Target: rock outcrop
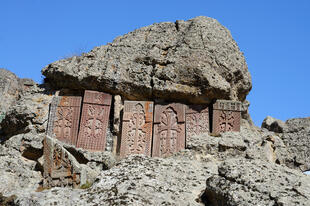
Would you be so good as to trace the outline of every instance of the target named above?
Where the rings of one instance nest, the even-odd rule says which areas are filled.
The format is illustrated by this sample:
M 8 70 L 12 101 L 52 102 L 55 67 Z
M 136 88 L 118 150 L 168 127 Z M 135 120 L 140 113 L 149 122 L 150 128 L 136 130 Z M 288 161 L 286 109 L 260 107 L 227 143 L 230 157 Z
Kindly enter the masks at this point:
M 43 73 L 46 77 L 45 84 L 38 85 L 29 79 L 20 79 L 6 70 L 0 70 L 0 93 L 8 96 L 0 99 L 0 109 L 6 114 L 0 125 L 0 204 L 19 205 L 148 205 L 211 205 L 215 206 L 264 205 L 307 205 L 310 201 L 310 178 L 301 172 L 310 169 L 309 154 L 310 118 L 292 119 L 285 122 L 269 117 L 265 120 L 261 129 L 253 125 L 247 108 L 250 104 L 245 99 L 251 88 L 251 79 L 243 55 L 227 29 L 213 19 L 205 17 L 198 17 L 187 21 L 168 22 L 156 24 L 136 30 L 114 40 L 111 44 L 95 48 L 89 53 L 55 62 L 43 69 Z M 124 100 L 154 100 L 158 102 L 173 101 L 191 103 L 206 103 L 216 99 L 224 99 L 237 100 L 243 103 L 240 132 L 206 133 L 191 136 L 186 139 L 186 148 L 166 158 L 160 157 L 153 158 L 141 155 L 132 155 L 122 159 L 115 154 L 121 137 Z M 106 135 L 110 136 L 109 150 L 96 152 L 82 149 L 59 141 L 46 135 L 49 108 L 53 95 L 68 96 L 81 96 L 85 88 L 115 94 Z M 52 186 L 70 186 L 61 188 Z
M 286 126 L 284 122 L 281 120 L 276 119 L 270 116 L 268 116 L 263 120 L 261 128 L 262 126 L 262 128 L 266 128 L 267 130 L 272 131 L 278 133 L 283 133 L 283 130 L 284 132 Z
M 85 89 L 90 89 L 104 91 L 114 94 L 119 94 L 127 99 L 136 100 L 162 99 L 162 100 L 198 103 L 205 102 L 215 99 L 227 99 L 244 101 L 251 88 L 251 78 L 243 55 L 228 30 L 214 19 L 205 17 L 199 17 L 186 21 L 167 22 L 155 24 L 139 29 L 117 38 L 111 43 L 105 46 L 98 47 L 81 56 L 60 60 L 47 66 L 42 72 L 46 77 L 45 81 L 50 83 L 56 88 Z
M 291 168 L 295 168 L 304 171 L 310 170 L 310 146 L 309 148 L 310 142 L 310 118 L 296 118 L 287 120 L 285 123 L 280 120 L 277 120 L 271 117 L 267 117 L 263 122 L 262 127 L 267 129 L 270 131 L 278 133 L 278 136 L 283 140 L 283 145 L 287 151 L 285 157 L 284 162 L 285 160 L 287 166 Z
M 291 169 L 259 160 L 249 160 L 241 158 L 237 159 L 232 159 L 224 161 L 218 168 L 218 174 L 210 176 L 206 182 L 207 185 L 205 195 L 207 205 L 219 206 L 226 205 L 228 206 L 233 205 L 243 206 L 274 205 L 290 206 L 295 205 L 309 205 L 310 199 L 310 193 L 309 189 L 310 185 L 310 177 Z

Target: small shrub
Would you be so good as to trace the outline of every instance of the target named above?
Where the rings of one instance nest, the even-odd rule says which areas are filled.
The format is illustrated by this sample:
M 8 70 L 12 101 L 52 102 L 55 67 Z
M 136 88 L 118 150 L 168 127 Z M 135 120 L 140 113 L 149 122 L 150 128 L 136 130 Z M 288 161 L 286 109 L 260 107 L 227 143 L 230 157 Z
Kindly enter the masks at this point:
M 87 189 L 91 187 L 92 185 L 92 183 L 87 181 L 86 182 L 86 183 L 80 186 L 80 189 Z

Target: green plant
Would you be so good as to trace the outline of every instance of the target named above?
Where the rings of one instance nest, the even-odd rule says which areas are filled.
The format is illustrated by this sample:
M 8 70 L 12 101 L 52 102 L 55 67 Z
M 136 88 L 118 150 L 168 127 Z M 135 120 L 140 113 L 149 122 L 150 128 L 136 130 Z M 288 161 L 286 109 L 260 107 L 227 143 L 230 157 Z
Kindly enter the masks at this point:
M 91 187 L 92 185 L 92 183 L 87 180 L 85 184 L 84 182 L 84 184 L 80 186 L 80 189 L 87 189 Z

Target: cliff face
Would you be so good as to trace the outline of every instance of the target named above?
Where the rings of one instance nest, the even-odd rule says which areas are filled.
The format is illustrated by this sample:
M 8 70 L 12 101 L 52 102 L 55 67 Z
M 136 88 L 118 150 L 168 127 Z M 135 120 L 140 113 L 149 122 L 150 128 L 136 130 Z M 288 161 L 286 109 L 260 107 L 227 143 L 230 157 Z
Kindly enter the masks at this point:
M 131 155 L 122 159 L 111 148 L 106 151 L 98 152 L 88 151 L 59 141 L 46 135 L 50 104 L 54 95 L 60 93 L 71 95 L 79 94 L 85 89 L 109 92 L 115 95 L 107 133 L 107 137 L 119 136 L 124 100 L 155 100 L 159 102 L 207 103 L 216 99 L 242 100 L 244 106 L 248 104 L 245 99 L 251 88 L 251 79 L 243 56 L 227 29 L 211 18 L 199 17 L 186 21 L 178 21 L 174 23 L 161 23 L 142 28 L 115 39 L 111 44 L 93 49 L 90 53 L 54 62 L 42 70 L 46 78 L 45 84 L 39 85 L 28 79 L 21 80 L 7 70 L 0 70 L 0 108 L 3 114 L 0 123 L 0 205 L 164 205 L 249 205 L 307 205 L 310 201 L 310 177 L 301 173 L 309 169 L 309 157 L 310 123 L 309 118 L 292 119 L 284 122 L 268 117 L 260 128 L 253 126 L 246 110 L 242 114 L 240 132 L 227 132 L 220 134 L 206 133 L 187 137 L 185 149 L 168 157 L 149 157 L 142 155 Z M 46 179 L 45 172 L 44 153 L 53 156 L 44 149 L 56 148 L 60 153 L 57 167 L 63 167 L 67 170 L 66 177 L 57 179 L 57 185 L 64 186 L 85 182 L 78 189 L 44 186 Z

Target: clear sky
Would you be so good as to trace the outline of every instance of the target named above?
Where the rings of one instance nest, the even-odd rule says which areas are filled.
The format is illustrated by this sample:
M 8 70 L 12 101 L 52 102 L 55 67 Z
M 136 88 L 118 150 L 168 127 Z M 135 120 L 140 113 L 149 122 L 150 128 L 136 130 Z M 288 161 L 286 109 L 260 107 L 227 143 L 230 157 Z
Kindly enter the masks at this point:
M 123 1 L 119 0 L 110 1 L 96 0 L 44 0 L 0 0 L 0 67 L 11 70 L 20 77 L 32 78 L 38 82 L 42 82 L 41 69 L 53 61 L 91 50 L 94 46 L 100 46 L 112 41 L 117 36 L 122 35 L 138 28 L 152 24 L 156 22 L 185 20 L 201 15 L 211 17 L 216 19 L 231 31 L 233 37 L 237 42 L 246 59 L 252 78 L 253 88 L 247 99 L 251 102 L 250 113 L 256 125 L 260 126 L 263 119 L 268 115 L 284 120 L 296 117 L 306 117 L 310 115 L 310 0 L 251 0 L 220 0 L 216 1 L 202 0 L 158 0 L 154 1 L 138 0 Z

